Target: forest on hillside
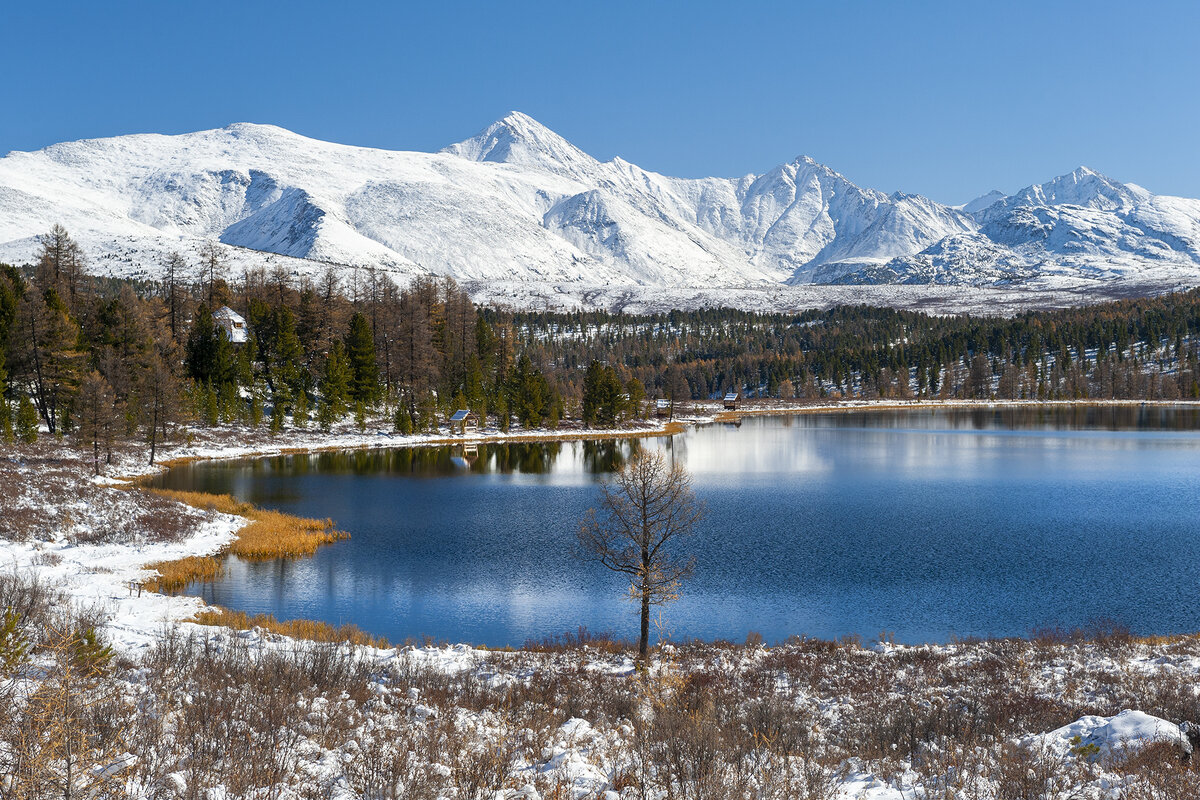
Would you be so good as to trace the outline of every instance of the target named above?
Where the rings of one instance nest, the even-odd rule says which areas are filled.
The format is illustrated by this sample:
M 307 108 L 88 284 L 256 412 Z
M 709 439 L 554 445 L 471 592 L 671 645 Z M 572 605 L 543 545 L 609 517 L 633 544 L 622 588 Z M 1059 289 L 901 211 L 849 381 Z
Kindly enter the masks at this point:
M 206 248 L 197 263 L 173 254 L 161 266 L 161 281 L 136 282 L 89 275 L 86 254 L 57 224 L 44 236 L 30 265 L 0 265 L 0 439 L 31 441 L 42 432 L 76 437 L 100 457 L 120 441 L 138 438 L 152 447 L 187 426 L 326 427 L 353 414 L 360 426 L 381 419 L 401 433 L 435 430 L 455 409 L 469 409 L 496 427 L 557 427 L 565 418 L 603 427 L 644 415 L 656 397 L 683 404 L 737 390 L 747 397 L 804 398 L 1199 399 L 1200 290 L 1001 318 L 948 316 L 865 306 L 842 306 L 793 314 L 758 314 L 726 308 L 643 316 L 589 311 L 566 313 L 480 308 L 449 278 L 421 277 L 402 287 L 377 270 L 330 267 L 317 277 L 297 276 L 263 258 L 263 266 L 232 276 L 216 243 Z

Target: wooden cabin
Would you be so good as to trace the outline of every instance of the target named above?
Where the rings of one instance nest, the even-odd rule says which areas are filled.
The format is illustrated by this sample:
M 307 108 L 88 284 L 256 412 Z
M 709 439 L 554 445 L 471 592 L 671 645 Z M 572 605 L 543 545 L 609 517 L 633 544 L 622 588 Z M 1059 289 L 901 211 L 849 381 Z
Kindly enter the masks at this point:
M 725 409 L 736 410 L 738 406 L 738 402 L 740 398 L 740 393 L 735 391 L 726 393 L 723 400 L 723 405 Z
M 477 433 L 479 428 L 479 423 L 477 415 L 468 410 L 460 409 L 453 414 L 450 419 L 450 425 L 452 433 L 456 431 L 464 435 L 468 435 Z
M 666 399 L 657 399 L 655 402 L 655 413 L 656 417 L 665 417 L 670 416 L 671 410 L 671 402 Z

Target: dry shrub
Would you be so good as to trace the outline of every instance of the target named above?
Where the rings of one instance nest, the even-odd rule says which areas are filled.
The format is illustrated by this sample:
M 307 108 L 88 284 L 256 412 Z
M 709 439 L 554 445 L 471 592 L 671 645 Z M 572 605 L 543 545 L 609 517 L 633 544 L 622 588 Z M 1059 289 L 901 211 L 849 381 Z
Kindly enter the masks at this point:
M 611 654 L 627 652 L 636 648 L 636 643 L 629 640 L 619 639 L 611 632 L 593 633 L 585 626 L 580 626 L 576 632 L 567 632 L 546 637 L 539 640 L 528 639 L 521 649 L 529 652 L 546 653 L 559 653 L 588 648 Z
M 251 616 L 245 613 L 214 607 L 197 613 L 192 621 L 202 625 L 228 627 L 237 630 L 249 630 L 256 628 L 297 639 L 316 642 L 339 643 L 344 642 L 384 649 L 391 647 L 386 638 L 372 635 L 351 624 L 336 627 L 323 622 L 311 620 L 298 620 L 282 621 L 269 614 L 263 614 Z

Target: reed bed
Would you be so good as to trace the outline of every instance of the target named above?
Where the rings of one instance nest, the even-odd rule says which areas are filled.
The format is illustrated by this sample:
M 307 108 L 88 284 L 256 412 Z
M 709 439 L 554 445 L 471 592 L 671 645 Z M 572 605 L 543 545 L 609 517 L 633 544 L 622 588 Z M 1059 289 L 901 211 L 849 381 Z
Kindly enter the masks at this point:
M 149 563 L 146 568 L 159 572 L 158 576 L 150 579 L 145 584 L 145 588 L 153 592 L 172 592 L 181 590 L 194 581 L 212 581 L 222 576 L 224 569 L 219 560 L 212 556 L 189 556 L 178 560 Z
M 221 495 L 198 492 L 152 489 L 154 494 L 198 508 L 247 518 L 250 522 L 238 531 L 236 539 L 227 546 L 224 552 L 251 560 L 261 560 L 310 556 L 322 545 L 350 537 L 348 533 L 334 529 L 332 519 L 319 520 L 299 517 L 276 511 L 259 509 L 228 494 Z M 194 581 L 213 580 L 220 576 L 222 568 L 218 556 L 190 557 L 147 565 L 159 572 L 159 577 L 146 584 L 154 591 L 175 591 Z
M 301 619 L 284 621 L 268 614 L 251 615 L 218 607 L 212 607 L 197 614 L 193 619 L 197 624 L 226 627 L 241 631 L 257 628 L 296 639 L 334 643 L 349 642 L 353 644 L 385 649 L 392 647 L 386 638 L 372 635 L 352 624 L 337 626 L 318 621 Z

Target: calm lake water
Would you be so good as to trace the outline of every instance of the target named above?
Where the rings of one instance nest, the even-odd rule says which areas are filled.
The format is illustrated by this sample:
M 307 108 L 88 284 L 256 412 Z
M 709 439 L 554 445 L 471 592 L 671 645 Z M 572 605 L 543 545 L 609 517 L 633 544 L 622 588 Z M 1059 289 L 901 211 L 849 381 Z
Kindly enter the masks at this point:
M 1038 626 L 1082 626 L 1101 619 L 1115 620 L 1142 634 L 1200 631 L 1200 416 L 1196 411 L 1152 408 L 1027 409 L 996 411 L 893 411 L 748 418 L 739 425 L 712 424 L 669 438 L 629 441 L 483 445 L 473 454 L 460 447 L 360 451 L 188 465 L 170 470 L 158 485 L 223 493 L 303 516 L 331 517 L 354 538 L 322 548 L 313 558 L 250 563 L 230 558 L 227 578 L 187 590 L 230 609 L 356 624 L 395 641 L 427 635 L 443 640 L 513 646 L 583 626 L 631 638 L 637 635 L 636 611 L 618 577 L 571 555 L 578 520 L 598 499 L 597 483 L 636 447 L 664 450 L 688 467 L 710 514 L 691 544 L 699 564 L 679 601 L 663 609 L 663 630 L 673 637 L 742 639 L 752 630 L 775 642 L 793 634 L 833 638 L 856 632 L 869 640 L 885 630 L 904 642 L 944 641 L 956 636 L 1023 635 Z

